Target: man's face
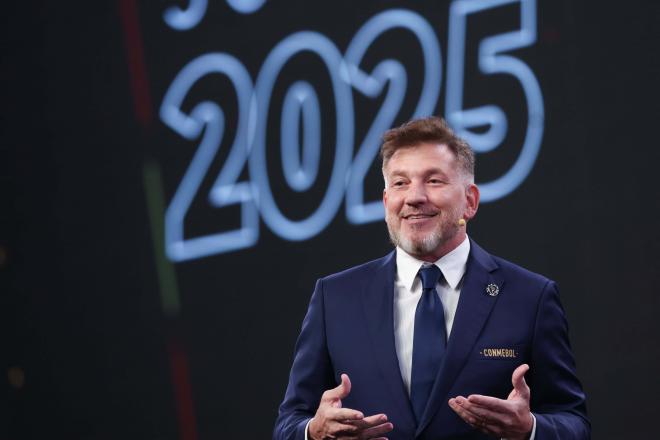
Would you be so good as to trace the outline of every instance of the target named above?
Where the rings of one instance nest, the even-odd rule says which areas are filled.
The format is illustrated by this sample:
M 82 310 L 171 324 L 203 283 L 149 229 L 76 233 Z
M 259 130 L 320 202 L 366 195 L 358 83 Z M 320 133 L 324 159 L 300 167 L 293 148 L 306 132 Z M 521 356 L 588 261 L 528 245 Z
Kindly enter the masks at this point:
M 391 241 L 411 255 L 423 260 L 434 261 L 458 246 L 465 237 L 465 228 L 458 224 L 460 219 L 470 220 L 476 212 L 479 198 L 478 189 L 459 170 L 458 163 L 452 151 L 444 144 L 424 144 L 398 149 L 389 160 L 384 171 L 386 186 L 383 197 L 386 213 L 386 221 Z

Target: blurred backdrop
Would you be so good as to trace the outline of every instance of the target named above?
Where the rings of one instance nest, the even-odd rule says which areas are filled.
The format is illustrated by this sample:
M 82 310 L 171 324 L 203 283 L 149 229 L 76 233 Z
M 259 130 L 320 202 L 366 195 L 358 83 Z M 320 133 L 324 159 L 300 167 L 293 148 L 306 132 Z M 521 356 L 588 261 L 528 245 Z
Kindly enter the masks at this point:
M 0 298 L 2 389 L 0 439 L 267 439 L 287 382 L 294 345 L 316 278 L 386 254 L 391 249 L 382 217 L 379 137 L 385 129 L 420 115 L 443 114 L 477 152 L 477 182 L 482 188 L 482 205 L 468 232 L 485 249 L 559 281 L 580 377 L 586 390 L 595 439 L 650 438 L 657 434 L 658 359 L 660 260 L 657 140 L 660 8 L 652 1 L 580 3 L 568 0 L 343 1 L 313 2 L 298 0 L 154 1 L 120 0 L 85 2 L 18 2 L 3 6 L 0 113 Z

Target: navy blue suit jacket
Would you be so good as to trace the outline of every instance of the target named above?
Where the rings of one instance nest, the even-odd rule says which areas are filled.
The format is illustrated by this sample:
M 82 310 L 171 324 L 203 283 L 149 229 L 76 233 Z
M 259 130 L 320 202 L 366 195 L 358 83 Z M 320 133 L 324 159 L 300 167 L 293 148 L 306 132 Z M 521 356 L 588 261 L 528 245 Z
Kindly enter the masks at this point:
M 352 393 L 342 402 L 344 407 L 360 410 L 366 415 L 385 413 L 395 429 L 386 436 L 391 440 L 426 439 L 479 439 L 487 437 L 461 420 L 448 405 L 448 399 L 459 395 L 482 394 L 505 399 L 512 388 L 511 377 L 514 369 L 525 362 L 531 366 L 525 378 L 531 389 L 531 408 L 537 420 L 536 440 L 557 439 L 590 439 L 590 425 L 586 417 L 585 396 L 576 375 L 567 333 L 567 324 L 554 282 L 487 253 L 472 241 L 465 276 L 446 352 L 421 421 L 417 423 L 401 376 L 395 348 L 393 324 L 393 301 L 396 266 L 395 251 L 382 258 L 321 279 L 317 283 L 297 342 L 288 387 L 275 425 L 274 440 L 303 440 L 306 423 L 314 416 L 323 392 L 336 386 L 340 381 L 340 374 L 347 373 L 352 381 Z M 485 292 L 489 283 L 499 286 L 499 295 L 491 296 Z

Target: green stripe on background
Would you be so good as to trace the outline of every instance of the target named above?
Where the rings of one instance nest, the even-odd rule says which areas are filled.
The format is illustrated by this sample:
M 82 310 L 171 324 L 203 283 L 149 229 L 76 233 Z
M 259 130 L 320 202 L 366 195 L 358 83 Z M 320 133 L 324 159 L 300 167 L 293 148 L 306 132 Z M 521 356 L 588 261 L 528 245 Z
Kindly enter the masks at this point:
M 152 240 L 154 247 L 155 258 L 160 290 L 163 313 L 168 316 L 175 316 L 179 314 L 180 310 L 180 300 L 174 266 L 166 257 L 164 243 L 164 218 L 165 208 L 162 179 L 159 165 L 149 160 L 144 166 L 143 171 L 144 184 L 152 233 Z

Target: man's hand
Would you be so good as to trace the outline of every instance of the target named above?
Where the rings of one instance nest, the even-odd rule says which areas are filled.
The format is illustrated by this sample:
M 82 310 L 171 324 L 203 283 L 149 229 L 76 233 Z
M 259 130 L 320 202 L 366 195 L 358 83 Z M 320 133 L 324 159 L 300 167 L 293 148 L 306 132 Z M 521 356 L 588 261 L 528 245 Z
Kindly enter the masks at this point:
M 315 416 L 308 425 L 308 437 L 312 440 L 341 439 L 365 439 L 386 440 L 381 436 L 393 429 L 392 423 L 388 423 L 386 414 L 379 414 L 366 417 L 359 411 L 347 408 L 342 408 L 341 400 L 349 395 L 351 388 L 351 383 L 347 374 L 341 374 L 341 384 L 335 388 L 324 392 Z
M 532 431 L 533 425 L 533 418 L 530 411 L 530 390 L 525 381 L 524 376 L 529 369 L 528 364 L 523 364 L 513 372 L 512 379 L 513 389 L 506 400 L 498 399 L 493 397 L 478 395 L 470 395 L 467 399 L 461 396 L 449 400 L 450 407 L 467 423 L 485 433 L 509 440 L 526 439 Z

